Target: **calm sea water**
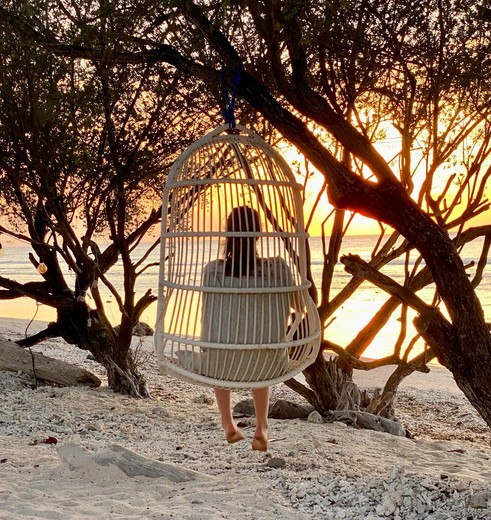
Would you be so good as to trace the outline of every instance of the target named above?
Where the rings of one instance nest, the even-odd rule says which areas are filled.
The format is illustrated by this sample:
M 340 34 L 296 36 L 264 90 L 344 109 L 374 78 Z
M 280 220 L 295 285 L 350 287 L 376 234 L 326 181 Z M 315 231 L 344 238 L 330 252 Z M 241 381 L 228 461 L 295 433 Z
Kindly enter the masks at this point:
M 349 343 L 369 321 L 387 298 L 387 294 L 365 281 L 354 294 L 336 313 L 325 334 L 327 338 L 343 346 Z M 21 283 L 43 280 L 28 260 L 29 248 L 4 246 L 0 259 L 0 275 L 16 280 Z M 23 298 L 18 300 L 0 301 L 0 316 L 7 317 L 52 321 L 56 316 L 52 309 L 28 299 Z M 379 357 L 389 354 L 400 331 L 400 324 L 397 311 L 365 353 L 367 357 Z M 370 236 L 345 237 L 341 254 L 354 253 L 369 261 L 377 237 Z M 484 278 L 477 290 L 487 321 L 491 322 L 491 262 L 488 258 L 488 266 L 484 274 Z M 311 238 L 312 266 L 314 279 L 319 287 L 322 267 L 322 244 L 320 238 Z M 149 269 L 140 276 L 137 286 L 137 296 L 143 294 L 149 288 L 157 291 L 158 268 L 154 267 Z M 343 266 L 339 265 L 336 269 L 331 293 L 331 297 L 338 293 L 352 277 L 344 271 Z M 482 240 L 478 240 L 463 249 L 462 256 L 465 264 L 478 261 L 482 245 Z M 113 296 L 108 291 L 104 291 L 101 283 L 101 287 L 107 307 L 106 311 L 110 320 L 116 325 L 119 320 L 119 312 Z M 404 258 L 389 263 L 382 271 L 400 282 L 403 276 Z M 123 279 L 121 266 L 117 264 L 108 277 L 117 289 L 121 290 Z M 156 305 L 154 304 L 144 312 L 141 320 L 153 325 L 155 321 Z M 431 304 L 434 292 L 431 286 L 417 293 L 421 298 Z M 66 276 L 70 286 L 74 286 L 74 274 L 66 270 Z M 149 258 L 149 263 L 158 262 L 159 253 L 157 249 Z M 144 244 L 135 253 L 135 259 L 146 250 Z M 421 352 L 424 347 L 422 343 L 418 343 L 415 348 L 415 352 Z M 468 273 L 472 278 L 476 268 L 470 268 Z M 415 333 L 410 326 L 408 340 Z M 412 258 L 413 263 L 417 258 L 415 254 Z M 410 313 L 410 320 L 415 315 Z

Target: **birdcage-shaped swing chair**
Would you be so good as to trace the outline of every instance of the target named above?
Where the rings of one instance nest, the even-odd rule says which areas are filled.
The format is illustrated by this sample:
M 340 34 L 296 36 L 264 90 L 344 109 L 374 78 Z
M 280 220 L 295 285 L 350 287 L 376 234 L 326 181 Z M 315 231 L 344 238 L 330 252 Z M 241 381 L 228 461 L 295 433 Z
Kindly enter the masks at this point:
M 246 128 L 221 126 L 192 144 L 175 162 L 168 176 L 163 195 L 160 271 L 155 345 L 161 371 L 206 386 L 229 388 L 251 388 L 269 386 L 294 377 L 315 360 L 320 346 L 320 322 L 316 307 L 309 295 L 310 283 L 307 279 L 306 248 L 307 235 L 304 228 L 300 187 L 283 158 L 260 137 Z

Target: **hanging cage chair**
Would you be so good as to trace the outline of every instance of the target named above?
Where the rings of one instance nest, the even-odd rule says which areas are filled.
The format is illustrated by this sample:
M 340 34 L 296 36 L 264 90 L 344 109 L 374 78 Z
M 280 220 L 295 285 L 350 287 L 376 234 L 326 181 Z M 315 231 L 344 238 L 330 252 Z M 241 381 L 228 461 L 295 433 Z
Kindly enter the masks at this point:
M 207 134 L 184 151 L 171 168 L 163 193 L 160 271 L 155 346 L 161 371 L 203 386 L 230 388 L 259 388 L 282 382 L 298 374 L 316 359 L 320 345 L 320 322 L 317 310 L 309 294 L 310 283 L 307 279 L 306 248 L 307 235 L 304 228 L 300 187 L 283 158 L 256 134 L 241 126 L 231 129 L 225 125 Z

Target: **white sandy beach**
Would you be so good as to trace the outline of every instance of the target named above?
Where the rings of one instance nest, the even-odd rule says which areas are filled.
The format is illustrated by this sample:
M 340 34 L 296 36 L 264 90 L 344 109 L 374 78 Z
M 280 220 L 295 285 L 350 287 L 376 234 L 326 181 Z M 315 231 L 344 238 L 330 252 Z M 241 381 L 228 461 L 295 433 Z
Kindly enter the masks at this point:
M 372 431 L 358 430 L 339 423 L 321 424 L 298 420 L 270 422 L 270 449 L 265 455 L 250 451 L 253 419 L 241 418 L 246 440 L 229 447 L 224 439 L 211 389 L 194 386 L 158 373 L 151 338 L 143 339 L 143 367 L 154 399 L 139 400 L 117 395 L 103 386 L 98 389 L 37 387 L 26 375 L 0 372 L 0 519 L 169 519 L 198 520 L 219 519 L 382 519 L 491 519 L 491 431 L 456 387 L 448 370 L 434 366 L 429 374 L 413 374 L 404 384 L 397 401 L 397 417 L 416 438 L 410 439 Z M 192 470 L 187 481 L 174 482 L 163 474 L 155 478 L 136 468 L 131 476 L 104 460 L 116 453 L 114 444 L 147 458 L 142 463 L 161 462 L 162 469 Z M 98 364 L 86 359 L 87 353 L 53 339 L 34 349 L 85 367 L 104 380 L 104 373 Z M 0 318 L 0 339 L 20 339 L 28 321 Z M 373 373 L 356 373 L 356 380 L 361 387 L 381 386 L 390 370 L 381 369 Z M 272 397 L 302 402 L 299 396 L 282 385 L 272 389 Z M 249 397 L 248 392 L 236 392 L 235 402 Z M 34 322 L 29 332 L 34 333 L 42 325 Z M 48 438 L 56 439 L 56 444 L 45 443 Z

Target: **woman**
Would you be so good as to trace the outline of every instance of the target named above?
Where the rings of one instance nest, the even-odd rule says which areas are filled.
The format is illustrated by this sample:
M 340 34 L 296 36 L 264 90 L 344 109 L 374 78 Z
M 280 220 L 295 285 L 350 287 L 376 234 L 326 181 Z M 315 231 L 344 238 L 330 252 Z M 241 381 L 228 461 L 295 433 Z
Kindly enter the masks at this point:
M 203 292 L 202 340 L 213 343 L 234 345 L 233 350 L 219 349 L 208 349 L 201 361 L 201 373 L 223 380 L 232 373 L 242 381 L 258 381 L 272 379 L 285 372 L 288 364 L 288 354 L 286 348 L 274 348 L 255 351 L 236 349 L 235 344 L 274 344 L 284 341 L 292 305 L 292 292 L 275 292 L 275 287 L 289 287 L 294 285 L 292 274 L 286 262 L 280 258 L 260 258 L 257 251 L 258 234 L 261 230 L 259 214 L 245 205 L 233 209 L 227 219 L 226 231 L 245 234 L 227 237 L 224 249 L 224 259 L 211 262 L 203 270 L 203 285 L 208 289 L 213 287 L 230 288 L 226 293 L 209 291 Z M 269 387 L 252 389 L 256 418 L 256 428 L 252 445 L 252 450 L 263 451 L 268 450 L 268 427 Z M 234 444 L 245 437 L 235 423 L 232 414 L 231 391 L 224 388 L 215 388 L 215 395 L 227 441 Z M 246 293 L 243 289 L 258 288 L 258 293 Z

